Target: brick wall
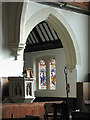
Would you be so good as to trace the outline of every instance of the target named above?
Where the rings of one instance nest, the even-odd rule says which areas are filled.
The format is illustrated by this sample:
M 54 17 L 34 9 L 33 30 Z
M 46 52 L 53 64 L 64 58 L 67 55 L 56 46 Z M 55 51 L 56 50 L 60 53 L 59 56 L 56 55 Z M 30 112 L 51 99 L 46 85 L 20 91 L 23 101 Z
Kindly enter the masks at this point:
M 88 10 L 90 9 L 90 2 L 68 2 L 68 4 L 78 7 L 83 9 Z
M 45 102 L 41 102 L 37 103 L 15 103 L 3 104 L 2 107 L 2 118 L 11 118 L 11 114 L 13 114 L 13 117 L 16 118 L 22 118 L 26 116 L 24 115 L 26 115 L 40 116 L 40 118 L 43 118 L 44 112 L 44 106 Z

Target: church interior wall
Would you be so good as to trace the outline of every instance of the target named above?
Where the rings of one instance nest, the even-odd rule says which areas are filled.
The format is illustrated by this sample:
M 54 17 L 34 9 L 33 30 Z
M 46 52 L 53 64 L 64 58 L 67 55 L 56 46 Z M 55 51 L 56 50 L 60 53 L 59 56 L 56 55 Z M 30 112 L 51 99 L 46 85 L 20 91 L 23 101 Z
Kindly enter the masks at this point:
M 7 4 L 5 3 L 3 3 L 2 8 L 2 17 L 1 16 L 0 18 L 2 18 L 2 27 L 1 26 L 0 28 L 2 28 L 2 47 L 1 46 L 2 50 L 1 58 L 0 58 L 1 60 L 0 65 L 2 69 L 0 69 L 0 77 L 16 76 L 22 76 L 23 68 L 23 51 L 21 54 L 16 61 L 15 58 L 12 54 L 12 50 L 9 48 L 8 43 L 8 19 Z
M 88 28 L 87 30 L 88 26 L 88 16 L 83 14 L 73 12 L 64 10 L 63 9 L 53 8 L 55 9 L 62 15 L 70 26 L 75 35 L 78 45 L 80 53 L 81 63 L 78 65 L 76 65 L 77 73 L 77 82 L 80 82 L 87 81 L 88 75 L 88 69 L 89 71 L 88 64 Z M 37 3 L 34 4 L 34 2 L 31 2 L 31 5 L 30 2 L 27 9 L 26 16 L 28 16 L 25 21 L 27 22 L 29 20 L 29 16 L 30 17 L 38 11 L 42 9 L 42 8 L 46 8 L 48 6 L 41 5 Z M 31 11 L 29 10 L 34 11 L 29 15 L 28 11 Z M 31 6 L 33 7 L 30 7 Z M 36 6 L 38 7 L 35 7 Z
M 89 22 L 90 20 L 90 16 L 88 16 L 88 50 L 89 52 L 90 50 L 90 22 Z M 89 72 L 90 74 L 90 53 L 88 52 L 88 62 Z
M 81 65 L 77 65 L 75 70 L 72 71 L 74 72 L 69 73 L 69 75 L 70 85 L 74 87 L 74 89 L 73 91 L 71 86 L 71 91 L 70 96 L 76 96 L 75 86 L 73 86 L 76 79 L 78 82 L 82 82 L 87 80 L 88 70 L 88 55 L 90 60 L 90 57 L 88 51 L 89 50 L 88 45 L 88 17 L 89 16 L 76 13 L 63 10 L 57 9 L 63 16 L 66 20 L 72 29 L 74 33 L 78 43 L 80 52 L 81 61 Z M 17 60 L 14 60 L 14 56 L 12 54 L 11 50 L 8 46 L 8 22 L 7 24 L 8 20 L 7 7 L 4 3 L 3 6 L 2 12 L 3 14 L 3 19 L 1 16 L 0 19 L 2 18 L 3 24 L 2 23 L 3 27 L 4 28 L 0 27 L 0 31 L 2 31 L 2 43 L 1 49 L 2 53 L 0 65 L 2 69 L 0 69 L 0 77 L 17 76 L 22 76 L 23 69 L 23 51 Z M 62 60 L 63 62 L 59 63 L 62 65 L 62 69 L 58 68 L 59 69 L 58 72 L 61 71 L 62 74 L 63 70 L 63 69 L 65 65 L 65 59 L 64 56 L 63 57 L 64 59 Z M 28 56 L 28 60 L 26 56 L 26 60 L 24 62 L 26 64 L 25 67 L 30 63 L 26 62 L 34 56 L 34 53 L 29 53 L 33 55 L 32 56 Z M 63 88 L 61 87 L 60 89 L 64 89 L 64 93 L 60 93 L 60 90 L 57 92 L 57 96 L 65 96 L 65 88 Z M 43 5 L 38 5 L 37 9 L 33 8 L 31 9 L 35 9 L 34 13 L 44 7 L 41 6 Z M 60 83 L 65 85 L 64 78 L 64 74 L 63 76 L 62 83 Z M 50 94 L 49 91 L 47 96 L 50 96 L 51 92 Z M 60 56 L 59 55 L 58 60 L 59 60 L 60 60 Z M 62 54 L 64 52 L 61 52 L 61 55 L 64 55 Z M 59 76 L 58 79 L 59 83 L 60 81 L 59 80 Z M 31 64 L 30 64 L 31 67 L 33 65 Z M 26 19 L 26 20 L 27 21 L 29 18 Z M 28 61 L 30 62 L 32 63 L 32 61 Z M 76 70 L 77 68 L 77 72 L 76 74 Z M 38 97 L 38 93 L 37 91 L 37 95 Z M 29 13 L 31 12 L 29 11 L 28 11 Z M 75 77 L 75 78 L 73 77 L 74 75 Z M 89 70 L 90 72 L 90 67 Z M 32 11 L 34 10 L 30 10 Z M 1 20 L 0 22 L 1 24 Z M 44 54 L 46 54 L 45 52 Z M 51 52 L 50 54 L 52 54 Z M 35 89 L 36 91 L 36 88 Z M 41 94 L 42 96 L 42 93 Z
M 38 57 L 44 56 L 51 55 L 55 56 L 56 60 L 56 91 L 49 91 L 51 90 L 45 91 L 38 91 L 37 88 L 34 88 L 34 89 L 36 92 L 36 96 L 41 97 L 66 97 L 66 86 L 65 88 L 66 84 L 64 71 L 65 65 L 65 58 L 64 49 L 62 48 L 60 49 L 55 49 L 42 51 L 27 53 L 25 53 L 25 68 L 29 67 L 32 68 L 33 68 L 34 77 L 36 78 L 36 66 L 35 68 L 36 64 L 35 59 Z M 72 97 L 76 97 L 76 81 L 77 77 L 76 73 L 76 69 L 75 69 L 71 72 L 68 71 L 68 82 L 70 85 L 70 91 L 69 96 Z M 35 82 L 34 85 L 34 87 L 37 86 L 37 79 L 33 82 Z

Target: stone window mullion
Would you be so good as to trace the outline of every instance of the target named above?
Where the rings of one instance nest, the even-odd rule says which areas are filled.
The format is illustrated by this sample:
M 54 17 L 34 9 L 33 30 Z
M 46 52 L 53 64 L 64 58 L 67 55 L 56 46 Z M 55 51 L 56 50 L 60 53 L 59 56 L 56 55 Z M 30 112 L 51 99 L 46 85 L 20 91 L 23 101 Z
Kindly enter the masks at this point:
M 47 86 L 47 90 L 50 90 L 50 65 L 49 60 L 46 60 L 46 74 Z

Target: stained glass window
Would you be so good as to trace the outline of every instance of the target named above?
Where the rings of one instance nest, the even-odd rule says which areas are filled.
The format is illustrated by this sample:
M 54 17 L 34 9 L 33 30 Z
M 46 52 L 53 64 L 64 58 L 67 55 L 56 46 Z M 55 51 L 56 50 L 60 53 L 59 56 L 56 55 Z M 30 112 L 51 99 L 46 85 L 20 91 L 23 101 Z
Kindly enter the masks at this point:
M 50 89 L 55 90 L 56 88 L 56 64 L 55 66 L 56 62 L 55 58 L 53 58 L 50 63 Z
M 39 89 L 46 89 L 46 64 L 44 60 L 40 60 L 39 67 Z

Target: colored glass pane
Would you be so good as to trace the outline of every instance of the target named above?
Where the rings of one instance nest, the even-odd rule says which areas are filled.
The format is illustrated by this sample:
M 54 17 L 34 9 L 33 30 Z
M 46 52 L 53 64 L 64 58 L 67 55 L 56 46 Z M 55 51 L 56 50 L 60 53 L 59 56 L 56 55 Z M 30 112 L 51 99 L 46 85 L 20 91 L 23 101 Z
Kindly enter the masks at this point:
M 39 67 L 39 89 L 46 89 L 46 64 L 44 60 L 40 60 Z
M 55 66 L 56 61 L 55 58 L 53 58 L 50 63 L 50 89 L 51 89 L 55 90 L 56 88 L 56 64 Z

